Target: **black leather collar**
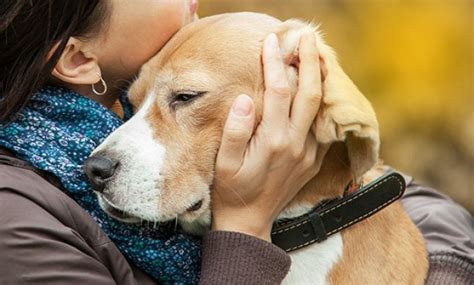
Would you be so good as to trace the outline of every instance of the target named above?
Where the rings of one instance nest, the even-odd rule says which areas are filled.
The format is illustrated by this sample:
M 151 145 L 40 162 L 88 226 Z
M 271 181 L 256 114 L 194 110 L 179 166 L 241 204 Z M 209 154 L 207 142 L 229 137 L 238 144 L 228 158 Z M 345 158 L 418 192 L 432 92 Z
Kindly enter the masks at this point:
M 400 174 L 393 172 L 389 172 L 355 192 L 317 207 L 308 213 L 296 218 L 284 221 L 279 221 L 273 225 L 271 237 L 273 243 L 288 252 L 301 248 L 316 242 L 324 241 L 327 237 L 371 216 L 400 198 L 405 190 L 405 183 L 404 179 Z

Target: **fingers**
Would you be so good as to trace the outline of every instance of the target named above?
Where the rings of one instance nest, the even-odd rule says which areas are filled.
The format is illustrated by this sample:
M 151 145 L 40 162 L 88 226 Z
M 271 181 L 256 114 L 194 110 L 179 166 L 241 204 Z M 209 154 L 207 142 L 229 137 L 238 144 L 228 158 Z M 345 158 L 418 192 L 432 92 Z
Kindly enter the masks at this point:
M 293 103 L 291 113 L 292 114 L 291 123 L 297 132 L 306 135 L 314 121 L 320 106 L 322 96 L 321 75 L 319 56 L 319 53 L 316 44 L 316 37 L 314 33 L 307 33 L 301 37 L 299 50 L 300 64 L 299 73 L 298 90 Z
M 289 117 L 289 113 L 291 102 L 291 95 L 287 77 L 277 38 L 275 34 L 270 34 L 265 40 L 263 51 L 264 79 L 265 81 L 265 91 L 263 103 L 263 115 L 262 122 L 265 123 L 271 128 L 270 133 L 274 133 L 288 127 Z
M 251 138 L 255 121 L 255 108 L 252 99 L 246 95 L 239 95 L 234 102 L 224 127 L 223 135 L 216 162 L 216 166 L 223 175 L 232 175 L 238 171 L 243 161 L 247 146 Z

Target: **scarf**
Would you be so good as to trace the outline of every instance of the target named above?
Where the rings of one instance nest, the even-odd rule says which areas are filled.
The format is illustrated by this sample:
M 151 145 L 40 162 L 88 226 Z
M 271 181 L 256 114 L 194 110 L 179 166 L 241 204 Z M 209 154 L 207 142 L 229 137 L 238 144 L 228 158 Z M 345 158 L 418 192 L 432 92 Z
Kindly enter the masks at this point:
M 200 243 L 198 239 L 180 233 L 170 232 L 162 228 L 156 228 L 152 225 L 139 225 L 122 223 L 109 217 L 100 207 L 96 196 L 83 170 L 83 164 L 93 151 L 109 134 L 120 126 L 124 122 L 118 116 L 95 101 L 67 89 L 55 87 L 45 87 L 34 94 L 32 98 L 24 109 L 4 123 L 0 123 L 0 146 L 14 152 L 18 158 L 27 161 L 37 168 L 53 174 L 60 179 L 66 193 L 88 212 L 129 261 L 157 280 L 165 284 L 194 284 L 198 282 L 200 269 Z M 121 100 L 126 103 L 126 95 Z

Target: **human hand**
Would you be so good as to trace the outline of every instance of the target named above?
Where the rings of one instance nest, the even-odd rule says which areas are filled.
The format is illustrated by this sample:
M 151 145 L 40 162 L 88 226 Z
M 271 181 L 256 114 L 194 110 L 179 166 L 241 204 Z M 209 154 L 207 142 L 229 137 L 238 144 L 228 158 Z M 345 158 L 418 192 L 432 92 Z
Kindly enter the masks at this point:
M 292 104 L 291 93 L 280 52 L 278 40 L 275 34 L 269 35 L 264 42 L 263 54 L 265 89 L 262 119 L 254 134 L 255 114 L 255 106 L 249 96 L 241 95 L 235 100 L 225 125 L 223 137 L 216 161 L 215 187 L 212 193 L 213 230 L 237 231 L 262 238 L 269 241 L 272 225 L 277 216 L 307 182 L 319 172 L 322 159 L 316 159 L 325 155 L 329 147 L 317 144 L 315 136 L 310 130 L 319 109 L 322 95 L 321 76 L 319 54 L 316 45 L 316 37 L 312 32 L 301 36 L 299 52 L 300 65 L 299 69 L 298 90 Z

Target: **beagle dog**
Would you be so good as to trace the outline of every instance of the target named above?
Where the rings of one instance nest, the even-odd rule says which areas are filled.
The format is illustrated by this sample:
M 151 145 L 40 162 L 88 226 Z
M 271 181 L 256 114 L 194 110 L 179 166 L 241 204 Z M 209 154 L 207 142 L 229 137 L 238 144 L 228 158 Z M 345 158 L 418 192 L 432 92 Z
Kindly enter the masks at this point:
M 336 210 L 353 201 L 361 195 L 337 202 L 348 194 L 344 192 L 351 181 L 366 185 L 384 173 L 378 164 L 379 140 L 378 123 L 371 105 L 341 68 L 332 49 L 326 44 L 315 26 L 295 20 L 281 21 L 269 16 L 255 13 L 232 13 L 205 18 L 182 28 L 157 55 L 144 65 L 138 78 L 130 88 L 129 97 L 136 111 L 134 116 L 110 136 L 96 149 L 86 165 L 90 179 L 98 192 L 100 204 L 107 213 L 121 221 L 135 223 L 143 220 L 161 222 L 177 219 L 184 230 L 193 234 L 201 234 L 210 228 L 211 219 L 210 202 L 215 162 L 225 120 L 234 98 L 240 94 L 249 94 L 256 104 L 257 120 L 261 118 L 264 87 L 263 72 L 260 58 L 263 39 L 272 32 L 278 35 L 292 92 L 297 93 L 297 71 L 293 63 L 301 34 L 310 31 L 316 33 L 318 49 L 327 69 L 327 75 L 323 83 L 323 99 L 312 130 L 319 144 L 329 146 L 329 150 L 324 158 L 320 172 L 306 184 L 280 215 L 277 222 L 284 225 L 309 213 L 319 206 L 325 207 L 327 201 L 336 200 Z M 374 210 L 367 210 L 362 220 L 350 221 L 329 234 L 325 231 L 318 240 L 287 248 L 292 259 L 292 265 L 284 284 L 423 284 L 428 268 L 427 254 L 422 236 L 398 202 L 393 202 L 384 209 L 373 215 Z M 370 185 L 374 189 L 390 181 L 400 194 L 404 183 L 400 178 L 392 177 Z M 323 222 L 325 212 L 307 218 L 307 225 L 312 224 L 315 232 L 321 231 L 317 224 Z M 359 201 L 347 214 L 371 204 L 371 199 Z M 276 230 L 274 237 L 284 243 L 291 239 L 279 236 L 282 231 Z M 345 217 L 335 217 L 335 223 Z

